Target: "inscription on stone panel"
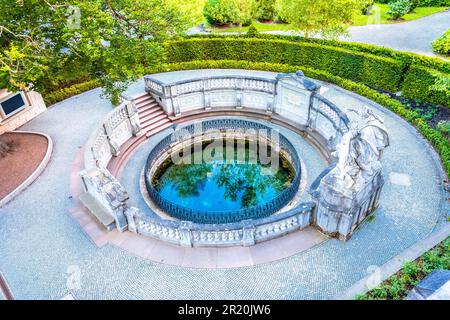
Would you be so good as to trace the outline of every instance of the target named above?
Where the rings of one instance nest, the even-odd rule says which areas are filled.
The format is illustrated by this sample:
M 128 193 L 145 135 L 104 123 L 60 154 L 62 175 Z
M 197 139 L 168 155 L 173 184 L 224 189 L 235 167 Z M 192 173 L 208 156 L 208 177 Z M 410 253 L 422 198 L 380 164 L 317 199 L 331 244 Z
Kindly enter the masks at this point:
M 203 100 L 202 95 L 201 93 L 197 93 L 195 94 L 194 94 L 183 96 L 179 98 L 179 103 L 181 111 L 185 111 L 203 107 Z
M 235 106 L 236 102 L 236 93 L 234 92 L 215 92 L 211 94 L 211 105 L 214 106 Z

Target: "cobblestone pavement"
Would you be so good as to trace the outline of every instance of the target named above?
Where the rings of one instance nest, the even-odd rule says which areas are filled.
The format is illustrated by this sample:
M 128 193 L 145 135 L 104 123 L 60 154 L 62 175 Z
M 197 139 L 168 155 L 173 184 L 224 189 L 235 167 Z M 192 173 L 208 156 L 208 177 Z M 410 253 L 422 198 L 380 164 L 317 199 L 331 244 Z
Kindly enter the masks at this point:
M 11 203 L 0 209 L 0 269 L 17 299 L 59 299 L 71 292 L 78 299 L 167 299 L 171 298 L 240 299 L 322 299 L 331 298 L 365 276 L 369 266 L 378 266 L 429 234 L 435 227 L 445 223 L 445 218 L 437 223 L 443 194 L 439 167 L 428 146 L 407 123 L 382 108 L 375 107 L 376 113 L 383 116 L 391 137 L 391 145 L 386 151 L 383 161 L 386 184 L 381 197 L 381 207 L 376 211 L 374 221 L 363 223 L 349 242 L 329 240 L 309 250 L 282 260 L 256 266 L 231 269 L 203 270 L 164 265 L 140 259 L 110 244 L 98 249 L 72 219 L 68 212 L 72 205 L 69 188 L 69 173 L 75 156 L 90 134 L 111 108 L 110 104 L 99 96 L 101 90 L 97 89 L 60 102 L 21 129 L 45 132 L 51 136 L 55 144 L 53 157 L 41 177 Z M 358 108 L 368 102 L 363 99 L 330 86 L 324 95 L 342 107 Z M 129 92 L 137 92 L 142 83 L 137 83 Z

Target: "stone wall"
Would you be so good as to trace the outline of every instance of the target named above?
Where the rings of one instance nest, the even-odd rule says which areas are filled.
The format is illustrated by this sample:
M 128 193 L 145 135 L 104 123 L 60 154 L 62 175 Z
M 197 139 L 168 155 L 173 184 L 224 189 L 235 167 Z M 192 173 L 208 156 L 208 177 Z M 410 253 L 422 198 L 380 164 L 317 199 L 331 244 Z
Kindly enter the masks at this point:
M 4 117 L 0 112 L 0 135 L 5 132 L 12 131 L 18 128 L 34 118 L 46 110 L 46 106 L 41 95 L 39 93 L 32 91 L 28 92 L 24 92 L 25 101 L 27 105 L 26 107 L 14 114 L 9 117 Z M 13 95 L 12 93 L 4 89 L 0 91 L 0 100 L 4 100 L 3 99 Z

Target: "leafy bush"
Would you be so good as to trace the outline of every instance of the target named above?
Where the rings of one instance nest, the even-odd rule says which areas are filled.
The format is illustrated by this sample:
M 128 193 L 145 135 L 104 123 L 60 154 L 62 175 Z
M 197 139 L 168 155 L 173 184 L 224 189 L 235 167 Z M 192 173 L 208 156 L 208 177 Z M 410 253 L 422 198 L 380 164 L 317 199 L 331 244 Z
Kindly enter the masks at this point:
M 47 106 L 49 106 L 56 103 L 73 96 L 84 92 L 98 87 L 100 84 L 98 80 L 92 80 L 77 84 L 48 93 L 43 95 L 44 100 Z
M 447 137 L 450 138 L 450 121 L 448 120 L 443 120 L 438 123 L 437 128 L 441 134 L 442 134 Z
M 410 2 L 409 0 L 396 0 L 394 1 L 389 3 L 389 9 L 386 13 L 392 16 L 392 19 L 396 20 L 400 18 L 409 12 L 411 7 Z
M 420 7 L 439 7 L 450 6 L 450 0 L 420 0 Z
M 275 0 L 256 0 L 255 7 L 254 17 L 260 21 L 270 21 L 274 19 L 275 17 Z
M 413 12 L 415 8 L 419 7 L 420 5 L 421 0 L 409 0 L 410 4 L 410 8 L 409 12 Z
M 205 17 L 209 24 L 214 25 L 220 25 L 237 22 L 239 19 L 240 12 L 235 1 L 225 0 L 208 0 L 205 5 L 203 13 Z
M 375 0 L 362 0 L 362 14 L 367 15 L 369 15 L 371 12 L 371 10 L 375 2 Z
M 252 24 L 250 24 L 250 25 L 247 32 L 247 37 L 256 37 L 259 33 L 256 27 Z
M 432 46 L 435 52 L 447 55 L 450 55 L 450 29 L 448 29 L 444 34 L 432 43 Z

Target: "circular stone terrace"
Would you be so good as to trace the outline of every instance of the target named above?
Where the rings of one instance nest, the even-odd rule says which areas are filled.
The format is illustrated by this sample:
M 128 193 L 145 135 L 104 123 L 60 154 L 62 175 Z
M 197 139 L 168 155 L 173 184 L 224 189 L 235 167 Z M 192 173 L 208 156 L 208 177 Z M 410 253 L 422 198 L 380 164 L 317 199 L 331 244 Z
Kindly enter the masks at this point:
M 305 229 L 288 236 L 249 247 L 215 248 L 188 248 L 175 246 L 156 240 L 138 239 L 129 232 L 106 231 L 87 214 L 76 196 L 81 192 L 78 172 L 83 166 L 84 146 L 89 137 L 111 110 L 111 104 L 100 97 L 100 89 L 96 89 L 58 103 L 22 129 L 47 133 L 55 143 L 53 157 L 41 177 L 13 201 L 0 209 L 0 271 L 16 298 L 27 299 L 45 298 L 58 299 L 70 294 L 81 299 L 111 298 L 160 299 L 174 298 L 187 299 L 317 299 L 332 298 L 366 276 L 369 267 L 381 265 L 435 230 L 445 226 L 446 212 L 443 185 L 444 175 L 434 151 L 412 126 L 388 110 L 366 99 L 324 82 L 320 93 L 343 110 L 360 109 L 367 105 L 383 118 L 390 136 L 390 144 L 382 158 L 383 172 L 386 182 L 381 195 L 380 206 L 374 213 L 374 220 L 363 222 L 348 242 L 325 238 L 315 231 Z M 125 155 L 122 163 L 113 164 L 112 170 L 131 195 L 141 195 L 140 175 L 151 145 L 156 143 L 158 135 L 165 135 L 163 131 L 142 142 L 136 150 Z M 295 146 L 299 148 L 306 174 L 306 189 L 328 164 L 313 146 L 299 136 L 295 140 Z M 275 73 L 245 70 L 190 70 L 157 75 L 165 82 L 211 75 L 237 75 L 275 77 Z M 66 279 L 77 270 L 81 272 L 80 286 L 68 288 Z M 142 95 L 144 84 L 142 80 L 131 86 L 126 93 L 131 96 Z M 141 196 L 131 198 L 137 207 L 147 206 Z M 241 260 L 237 266 L 229 265 L 237 254 Z M 294 137 L 295 133 L 280 126 L 282 133 Z M 204 261 L 204 266 L 192 265 L 192 261 Z M 269 124 L 266 120 L 257 120 Z

